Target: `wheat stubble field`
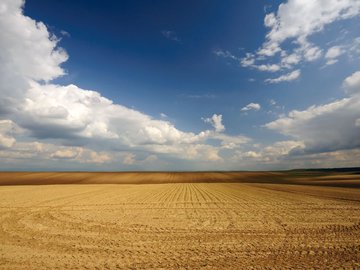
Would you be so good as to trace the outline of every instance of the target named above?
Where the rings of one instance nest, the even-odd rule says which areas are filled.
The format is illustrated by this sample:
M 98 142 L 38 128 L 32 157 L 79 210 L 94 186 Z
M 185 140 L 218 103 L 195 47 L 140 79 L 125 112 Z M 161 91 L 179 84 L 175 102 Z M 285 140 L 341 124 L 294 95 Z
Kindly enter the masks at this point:
M 40 173 L 0 173 L 0 269 L 187 269 L 258 269 L 267 268 L 318 269 L 331 268 L 360 269 L 360 182 L 358 173 L 289 173 L 126 173 L 122 174 Z M 15 181 L 15 185 L 9 185 L 9 181 Z M 140 184 L 128 184 L 132 181 Z M 70 179 L 75 179 L 69 184 Z

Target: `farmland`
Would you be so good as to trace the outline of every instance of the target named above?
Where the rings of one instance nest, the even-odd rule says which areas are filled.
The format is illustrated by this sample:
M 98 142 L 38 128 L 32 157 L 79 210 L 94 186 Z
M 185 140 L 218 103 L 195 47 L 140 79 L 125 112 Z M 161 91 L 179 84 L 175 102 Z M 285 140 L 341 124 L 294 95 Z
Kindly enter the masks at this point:
M 268 174 L 255 177 L 243 176 L 242 180 L 223 179 L 218 175 L 207 175 L 208 183 L 195 180 L 199 175 L 179 184 L 176 174 L 165 183 L 166 174 L 157 175 L 160 183 L 155 184 L 156 177 L 143 173 L 138 181 L 142 184 L 116 184 L 86 183 L 85 179 L 96 179 L 87 177 L 82 179 L 83 183 L 51 183 L 50 176 L 33 175 L 34 179 L 47 178 L 49 185 L 34 185 L 22 182 L 15 185 L 4 185 L 8 178 L 2 174 L 0 192 L 0 269 L 74 269 L 79 268 L 122 269 L 230 269 L 271 267 L 280 268 L 326 268 L 331 267 L 360 268 L 360 189 L 356 187 L 359 181 L 357 174 L 317 176 L 325 183 L 320 185 L 320 180 L 314 180 L 315 185 L 309 185 L 307 176 L 283 178 L 284 183 L 271 183 Z M 97 179 L 104 179 L 110 176 L 99 173 Z M 17 175 L 18 179 L 30 181 L 28 173 L 25 178 Z M 297 178 L 300 184 L 295 184 Z M 144 179 L 150 183 L 143 183 Z

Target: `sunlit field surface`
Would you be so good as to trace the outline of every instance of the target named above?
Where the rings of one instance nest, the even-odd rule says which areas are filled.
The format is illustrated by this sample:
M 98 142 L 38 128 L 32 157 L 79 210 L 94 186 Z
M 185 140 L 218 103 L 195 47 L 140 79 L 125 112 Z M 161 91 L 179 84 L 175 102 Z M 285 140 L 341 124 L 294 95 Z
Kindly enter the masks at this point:
M 146 180 L 150 184 L 100 184 L 112 175 L 99 173 L 95 176 L 82 178 L 86 184 L 53 184 L 50 179 L 66 179 L 72 174 L 26 174 L 27 180 L 18 185 L 0 185 L 0 269 L 74 269 L 78 268 L 121 269 L 246 269 L 267 267 L 284 268 L 329 268 L 333 267 L 360 268 L 360 194 L 358 174 L 318 174 L 311 178 L 302 172 L 295 175 L 276 173 L 254 173 L 250 177 L 244 173 L 224 173 L 221 183 L 221 173 L 190 174 L 152 173 L 113 175 L 113 179 L 140 182 Z M 41 182 L 46 178 L 51 185 L 29 185 L 31 176 Z M 24 178 L 21 174 L 9 176 L 2 172 L 0 183 L 4 184 L 12 177 Z M 85 179 L 97 179 L 99 183 L 88 184 Z M 175 183 L 183 177 L 189 177 L 182 183 Z M 156 176 L 162 182 L 169 182 L 156 184 Z M 74 179 L 81 179 L 80 174 L 74 175 Z M 276 180 L 271 183 L 271 174 Z M 204 183 L 205 177 L 210 183 Z

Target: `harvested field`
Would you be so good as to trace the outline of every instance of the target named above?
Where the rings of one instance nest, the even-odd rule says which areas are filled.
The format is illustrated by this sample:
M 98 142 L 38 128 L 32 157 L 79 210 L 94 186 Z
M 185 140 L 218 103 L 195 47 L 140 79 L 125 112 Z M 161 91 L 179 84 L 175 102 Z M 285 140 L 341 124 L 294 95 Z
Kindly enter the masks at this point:
M 360 189 L 352 188 L 300 185 L 253 183 L 167 183 L 169 184 L 105 185 L 96 184 L 4 186 L 0 187 L 0 269 L 73 269 L 82 268 L 117 269 L 255 269 L 271 267 L 301 269 L 314 267 L 321 269 L 335 267 L 360 268 Z
M 349 168 L 351 169 L 327 170 L 299 170 L 275 172 L 268 171 L 262 172 L 0 172 L 0 185 L 34 185 L 69 184 L 148 184 L 171 183 L 269 183 L 308 185 L 350 187 L 360 187 L 360 168 Z

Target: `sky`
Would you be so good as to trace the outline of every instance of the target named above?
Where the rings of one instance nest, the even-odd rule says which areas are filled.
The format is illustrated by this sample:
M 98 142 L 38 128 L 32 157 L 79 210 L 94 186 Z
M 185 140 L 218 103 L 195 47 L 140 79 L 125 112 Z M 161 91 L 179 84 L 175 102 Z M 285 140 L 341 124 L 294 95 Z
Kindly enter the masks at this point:
M 360 167 L 360 0 L 216 1 L 136 1 L 0 0 L 0 170 L 114 171 L 153 170 L 278 170 L 299 168 Z

